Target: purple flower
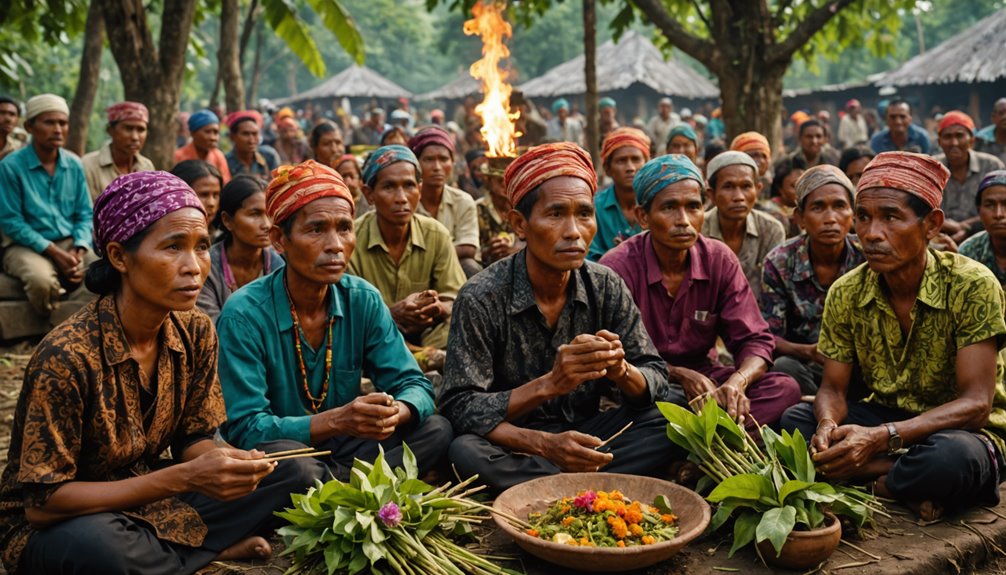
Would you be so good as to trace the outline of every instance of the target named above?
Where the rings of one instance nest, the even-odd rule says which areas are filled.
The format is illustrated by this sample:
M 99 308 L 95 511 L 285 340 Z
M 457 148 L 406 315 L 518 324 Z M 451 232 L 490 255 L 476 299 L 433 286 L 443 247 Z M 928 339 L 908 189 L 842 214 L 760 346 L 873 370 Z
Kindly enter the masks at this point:
M 378 511 L 378 518 L 383 522 L 386 527 L 392 528 L 398 526 L 403 517 L 399 507 L 393 502 L 388 502 Z

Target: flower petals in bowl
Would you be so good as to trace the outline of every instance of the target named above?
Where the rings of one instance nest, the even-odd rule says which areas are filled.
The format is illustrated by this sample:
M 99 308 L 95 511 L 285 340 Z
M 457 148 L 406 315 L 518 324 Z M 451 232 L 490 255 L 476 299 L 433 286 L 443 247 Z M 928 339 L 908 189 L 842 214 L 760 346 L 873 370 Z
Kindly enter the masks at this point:
M 631 500 L 649 503 L 659 496 L 665 496 L 678 519 L 679 532 L 673 540 L 621 548 L 615 547 L 581 547 L 557 543 L 529 535 L 500 515 L 493 514 L 496 524 L 527 552 L 551 563 L 579 570 L 601 572 L 619 572 L 646 567 L 669 558 L 704 531 L 711 518 L 710 507 L 699 494 L 672 482 L 648 477 L 605 473 L 564 473 L 532 480 L 506 490 L 495 501 L 493 507 L 502 513 L 525 520 L 531 512 L 543 512 L 555 501 L 586 490 L 607 491 L 619 491 Z

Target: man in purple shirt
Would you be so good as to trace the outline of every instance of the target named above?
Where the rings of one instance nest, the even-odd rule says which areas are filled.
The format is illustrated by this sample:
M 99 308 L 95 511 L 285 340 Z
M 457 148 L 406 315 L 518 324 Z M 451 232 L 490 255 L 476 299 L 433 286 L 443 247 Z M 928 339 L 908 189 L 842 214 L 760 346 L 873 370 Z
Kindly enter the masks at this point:
M 699 234 L 704 219 L 702 190 L 705 184 L 698 168 L 684 155 L 665 155 L 650 161 L 638 172 L 632 183 L 637 197 L 637 218 L 647 232 L 626 240 L 599 260 L 623 277 L 633 295 L 645 325 L 662 358 L 669 364 L 671 388 L 696 404 L 713 398 L 732 416 L 749 423 L 776 425 L 784 410 L 800 401 L 799 385 L 788 375 L 767 372 L 772 364 L 774 340 L 760 312 L 736 255 L 724 243 L 704 238 Z M 735 359 L 735 368 L 712 363 L 709 354 L 720 336 Z

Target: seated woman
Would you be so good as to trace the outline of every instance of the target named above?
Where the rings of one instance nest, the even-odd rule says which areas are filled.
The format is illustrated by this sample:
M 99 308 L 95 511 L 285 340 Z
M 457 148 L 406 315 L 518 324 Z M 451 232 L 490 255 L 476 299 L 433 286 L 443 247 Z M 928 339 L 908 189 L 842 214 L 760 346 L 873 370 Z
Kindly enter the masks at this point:
M 218 169 L 210 163 L 200 160 L 186 160 L 176 164 L 170 172 L 185 182 L 195 193 L 204 209 L 208 223 L 214 222 L 219 208 L 221 191 L 224 184 L 224 179 Z M 215 230 L 211 229 L 211 233 Z
M 796 184 L 806 169 L 806 164 L 802 159 L 796 157 L 792 158 L 784 158 L 774 165 L 770 199 L 758 202 L 758 208 L 770 214 L 783 224 L 786 231 L 786 237 L 791 238 L 800 234 L 801 230 L 794 216 L 797 206 L 796 195 Z
M 344 154 L 334 162 L 333 168 L 342 176 L 345 183 L 352 193 L 356 207 L 356 212 L 357 218 L 373 210 L 373 206 L 368 202 L 362 191 L 363 183 L 361 166 L 357 158 L 352 154 Z
M 29 362 L 17 407 L 7 465 L 0 480 L 0 538 L 3 542 L 2 561 L 10 574 L 81 573 L 191 574 L 214 560 L 269 556 L 272 549 L 257 532 L 270 524 L 274 511 L 290 503 L 290 493 L 304 490 L 325 472 L 312 458 L 269 462 L 262 451 L 218 447 L 211 438 L 226 416 L 217 374 L 217 336 L 207 316 L 192 310 L 210 265 L 205 211 L 193 191 L 181 180 L 165 172 L 139 172 L 117 178 L 97 199 L 94 212 L 95 250 L 101 258 L 87 271 L 86 284 L 101 296 L 48 334 Z M 284 451 L 295 442 L 276 443 L 259 448 Z M 173 460 L 160 458 L 170 448 Z
M 212 225 L 222 233 L 210 249 L 211 266 L 209 275 L 197 301 L 197 306 L 216 321 L 224 304 L 233 292 L 254 280 L 284 266 L 283 258 L 272 249 L 269 233 L 273 223 L 266 213 L 265 196 L 265 184 L 255 176 L 239 175 L 230 181 L 223 189 L 220 200 L 220 208 Z

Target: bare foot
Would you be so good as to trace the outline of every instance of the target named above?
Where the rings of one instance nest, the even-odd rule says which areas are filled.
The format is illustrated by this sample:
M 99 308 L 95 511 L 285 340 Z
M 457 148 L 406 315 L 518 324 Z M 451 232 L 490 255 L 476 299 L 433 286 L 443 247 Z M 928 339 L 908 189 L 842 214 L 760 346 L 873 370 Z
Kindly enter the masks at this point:
M 908 507 L 913 510 L 922 522 L 934 522 L 939 520 L 943 516 L 944 509 L 940 506 L 931 501 L 923 501 L 921 502 L 902 502 Z M 886 482 L 886 475 L 878 478 L 874 485 L 874 491 L 877 496 L 890 499 L 894 499 L 894 495 L 887 489 Z
M 260 536 L 253 536 L 242 540 L 222 551 L 215 559 L 219 561 L 247 559 L 267 559 L 272 556 L 272 550 L 270 545 L 266 539 Z
M 906 505 L 914 511 L 915 511 L 921 521 L 926 522 L 933 522 L 938 521 L 942 517 L 944 510 L 942 507 L 930 501 L 924 501 L 922 502 L 906 502 Z

